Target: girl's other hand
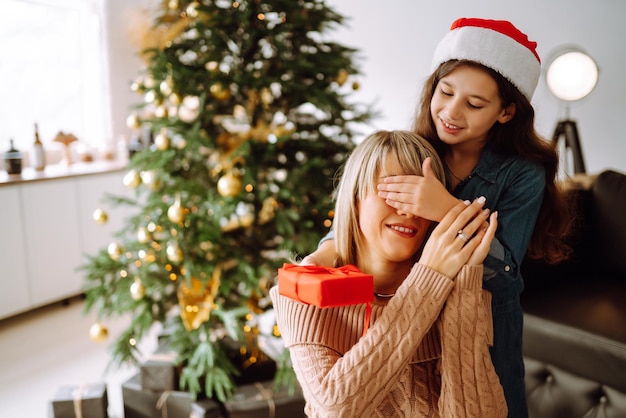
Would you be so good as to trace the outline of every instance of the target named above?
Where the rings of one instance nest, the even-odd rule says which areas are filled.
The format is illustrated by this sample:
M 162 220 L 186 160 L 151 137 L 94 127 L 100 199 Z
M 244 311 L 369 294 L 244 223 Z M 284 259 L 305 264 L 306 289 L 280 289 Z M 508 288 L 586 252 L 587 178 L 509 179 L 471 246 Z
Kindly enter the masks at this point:
M 433 221 L 439 222 L 450 209 L 456 205 L 459 201 L 447 191 L 445 187 L 437 178 L 431 168 L 431 157 L 424 159 L 422 166 L 423 176 L 409 175 L 391 176 L 384 178 L 383 182 L 378 184 L 378 195 L 385 200 L 388 205 L 402 212 Z

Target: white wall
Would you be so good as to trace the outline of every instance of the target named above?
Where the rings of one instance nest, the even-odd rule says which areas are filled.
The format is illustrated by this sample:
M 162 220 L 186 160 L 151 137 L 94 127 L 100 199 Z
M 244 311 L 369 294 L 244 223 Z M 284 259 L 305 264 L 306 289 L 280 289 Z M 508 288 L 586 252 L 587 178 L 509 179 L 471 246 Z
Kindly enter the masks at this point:
M 376 103 L 383 116 L 373 123 L 372 129 L 400 129 L 409 128 L 423 80 L 428 76 L 432 51 L 457 17 L 476 17 L 511 20 L 533 40 L 537 41 L 539 55 L 545 61 L 553 50 L 564 44 L 576 44 L 589 52 L 596 60 L 600 68 L 600 79 L 595 91 L 581 102 L 571 105 L 571 117 L 577 120 L 588 173 L 596 173 L 609 167 L 626 173 L 626 134 L 622 133 L 623 118 L 626 113 L 626 47 L 623 41 L 626 37 L 626 2 L 622 0 L 531 0 L 512 2 L 497 0 L 449 0 L 442 2 L 411 0 L 329 0 L 329 4 L 347 18 L 347 25 L 335 31 L 336 40 L 360 50 L 360 65 L 365 75 L 359 80 L 361 86 L 356 96 L 359 101 Z M 126 133 L 125 120 L 131 105 L 141 98 L 128 93 L 128 85 L 137 74 L 139 63 L 132 49 L 125 45 L 124 22 L 129 10 L 149 4 L 159 4 L 158 0 L 108 0 L 112 75 L 114 133 Z M 551 138 L 557 120 L 565 116 L 564 109 L 548 91 L 543 76 L 532 100 L 536 110 L 537 129 L 544 137 Z
M 126 125 L 126 119 L 134 106 L 142 99 L 140 95 L 131 91 L 130 86 L 133 80 L 137 78 L 142 67 L 142 62 L 139 58 L 138 53 L 132 41 L 133 37 L 133 32 L 136 28 L 137 24 L 135 20 L 139 12 L 155 1 L 147 0 L 105 0 L 105 23 L 107 30 L 107 41 L 109 52 L 109 68 L 111 96 L 111 112 L 113 123 L 113 129 L 114 139 L 122 135 L 129 136 L 129 131 Z

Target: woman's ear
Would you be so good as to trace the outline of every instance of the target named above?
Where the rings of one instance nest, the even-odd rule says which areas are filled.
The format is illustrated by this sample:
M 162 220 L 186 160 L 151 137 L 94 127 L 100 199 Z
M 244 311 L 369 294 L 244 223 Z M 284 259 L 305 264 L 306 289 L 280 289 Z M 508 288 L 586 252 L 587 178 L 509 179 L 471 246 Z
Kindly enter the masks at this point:
M 516 107 L 515 103 L 511 103 L 505 108 L 503 110 L 500 115 L 498 119 L 498 122 L 502 124 L 506 123 L 511 120 L 514 116 L 516 111 Z

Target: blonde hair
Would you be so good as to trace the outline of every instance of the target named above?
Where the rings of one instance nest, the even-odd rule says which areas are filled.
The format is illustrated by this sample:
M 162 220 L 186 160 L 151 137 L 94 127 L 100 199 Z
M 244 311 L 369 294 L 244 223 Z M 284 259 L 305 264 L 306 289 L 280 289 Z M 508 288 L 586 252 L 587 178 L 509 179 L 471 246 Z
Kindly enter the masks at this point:
M 359 229 L 357 205 L 358 201 L 364 199 L 368 194 L 377 192 L 376 186 L 380 181 L 379 177 L 389 156 L 395 158 L 401 170 L 397 175 L 422 175 L 422 163 L 429 156 L 432 160 L 431 167 L 437 178 L 445 185 L 445 173 L 441 162 L 435 150 L 425 139 L 410 131 L 381 131 L 373 133 L 366 138 L 354 149 L 338 174 L 342 175 L 335 193 L 336 201 L 334 223 L 333 227 L 335 232 L 334 240 L 337 256 L 336 265 L 356 264 L 356 255 L 362 247 L 363 239 Z

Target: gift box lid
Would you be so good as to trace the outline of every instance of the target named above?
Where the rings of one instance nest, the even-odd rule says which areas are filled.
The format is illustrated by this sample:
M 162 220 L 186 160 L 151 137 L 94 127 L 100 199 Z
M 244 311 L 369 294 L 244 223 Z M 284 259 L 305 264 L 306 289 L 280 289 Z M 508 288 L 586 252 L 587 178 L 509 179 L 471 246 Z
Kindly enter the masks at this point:
M 125 416 L 134 418 L 143 417 L 161 417 L 166 415 L 170 418 L 180 416 L 189 417 L 192 408 L 191 405 L 196 399 L 190 392 L 180 391 L 173 391 L 167 390 L 163 391 L 147 389 L 142 386 L 140 373 L 136 373 L 127 380 L 122 383 L 122 396 Z
M 68 385 L 59 387 L 51 403 L 53 416 L 56 418 L 83 416 L 96 417 L 106 417 L 108 405 L 107 388 L 105 383 L 96 383 L 92 384 Z M 80 413 L 75 413 L 78 409 Z
M 278 388 L 274 388 L 274 381 L 265 381 L 244 385 L 238 386 L 231 400 L 226 401 L 224 405 L 228 412 L 228 416 L 232 418 L 240 418 L 250 416 L 261 416 L 260 412 L 264 412 L 263 416 L 285 417 L 296 418 L 305 416 L 304 411 L 305 403 L 301 388 L 298 384 L 292 388 L 285 386 Z M 256 412 L 256 414 L 252 415 L 251 412 Z

